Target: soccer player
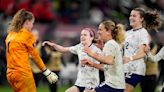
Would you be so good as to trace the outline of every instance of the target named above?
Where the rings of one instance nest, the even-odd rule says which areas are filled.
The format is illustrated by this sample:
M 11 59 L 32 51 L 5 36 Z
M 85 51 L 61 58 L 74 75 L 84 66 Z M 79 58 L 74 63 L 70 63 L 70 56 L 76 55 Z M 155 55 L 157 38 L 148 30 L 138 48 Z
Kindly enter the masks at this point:
M 148 45 L 145 49 L 145 50 L 147 54 L 148 60 L 149 58 L 151 62 L 157 62 L 161 60 L 162 58 L 164 61 L 164 45 L 156 55 L 152 55 L 150 51 L 147 49 L 149 49 Z M 161 92 L 164 92 L 164 85 L 163 87 Z
M 158 71 L 159 73 L 158 68 L 158 63 L 154 62 L 151 60 L 147 58 L 145 58 L 146 67 L 146 71 L 145 76 L 141 83 L 140 84 L 142 92 L 155 92 L 155 90 L 157 85 Z M 150 50 L 153 55 L 155 55 L 157 52 L 158 48 L 158 44 L 153 41 L 152 42 L 151 40 L 150 47 L 151 45 L 151 50 Z M 153 40 L 152 37 L 150 38 Z
M 164 59 L 164 45 L 157 54 L 153 56 L 151 53 L 152 52 L 147 52 L 147 55 L 150 60 L 156 62 L 161 61 L 159 60 Z
M 99 63 L 98 61 L 90 57 L 84 52 L 83 53 L 83 48 L 87 46 L 88 47 L 95 53 L 100 54 L 101 54 L 101 50 L 92 43 L 94 39 L 95 35 L 93 29 L 89 28 L 85 28 L 81 31 L 80 42 L 80 43 L 74 46 L 68 47 L 64 47 L 59 45 L 55 43 L 52 43 L 48 41 L 43 42 L 43 45 L 47 44 L 55 48 L 57 51 L 65 53 L 63 52 L 70 52 L 74 54 L 77 54 L 79 59 L 79 68 L 76 83 L 75 81 L 75 85 L 66 90 L 66 92 L 82 92 L 86 89 L 84 88 L 94 88 L 99 85 L 99 70 L 95 68 L 83 65 L 82 63 L 81 65 L 81 60 L 85 58 L 89 59 L 90 61 L 95 63 Z
M 156 12 L 155 11 L 151 12 L 152 11 L 145 12 L 144 9 L 140 8 L 136 8 L 131 11 L 129 19 L 130 23 L 130 25 L 132 28 L 132 29 L 127 31 L 125 36 L 124 51 L 124 57 L 123 59 L 125 64 L 124 65 L 125 74 L 126 80 L 126 87 L 125 92 L 132 92 L 134 88 L 135 88 L 137 84 L 141 82 L 144 77 L 146 68 L 144 60 L 144 57 L 146 54 L 144 50 L 144 47 L 149 44 L 150 40 L 150 37 L 147 31 L 148 30 L 156 29 L 160 27 L 161 23 L 160 21 L 159 14 Z
M 43 62 L 34 46 L 35 41 L 35 37 L 32 35 L 31 30 L 33 26 L 34 21 L 34 17 L 32 13 L 27 11 L 23 9 L 21 9 L 15 14 L 8 28 L 8 34 L 6 40 L 6 45 L 7 71 L 7 78 L 10 84 L 14 91 L 15 92 L 36 92 L 36 89 L 32 72 L 30 65 L 29 59 L 29 55 L 31 55 L 34 60 L 34 62 L 48 79 L 50 83 L 54 83 L 56 82 L 58 78 L 55 73 L 51 72 L 50 70 L 46 68 Z
M 90 48 L 86 47 L 84 49 L 85 52 L 90 56 L 102 63 L 104 64 L 98 64 L 94 63 L 87 59 L 83 59 L 82 62 L 82 63 L 90 66 L 93 67 L 97 68 L 104 71 L 105 78 L 105 82 L 101 84 L 97 87 L 94 89 L 90 90 L 86 89 L 85 92 L 124 92 L 125 86 L 125 78 L 123 68 L 123 63 L 122 56 L 121 47 L 119 43 L 121 43 L 125 40 L 122 40 L 122 38 L 123 34 L 119 32 L 123 32 L 123 28 L 122 28 L 121 24 L 116 25 L 113 21 L 107 20 L 109 21 L 105 21 L 101 23 L 100 24 L 98 30 L 98 34 L 100 39 L 105 43 L 103 49 L 102 55 L 99 55 L 91 51 Z

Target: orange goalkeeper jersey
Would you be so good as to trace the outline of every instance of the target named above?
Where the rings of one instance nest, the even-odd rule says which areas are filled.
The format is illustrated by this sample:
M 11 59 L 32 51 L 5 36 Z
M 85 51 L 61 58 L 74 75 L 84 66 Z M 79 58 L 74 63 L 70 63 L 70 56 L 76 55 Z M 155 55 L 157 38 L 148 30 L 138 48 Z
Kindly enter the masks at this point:
M 46 69 L 45 68 L 45 66 L 41 58 L 40 57 L 38 52 L 33 45 L 35 42 L 35 38 L 32 34 L 32 33 L 27 30 L 23 28 L 18 32 L 12 32 L 14 31 L 9 32 L 9 33 L 6 39 L 6 50 L 7 66 L 7 72 L 18 71 L 19 73 L 19 71 L 26 74 L 28 73 L 28 74 L 32 72 L 31 69 L 29 59 L 30 54 L 34 60 L 35 64 L 42 70 Z

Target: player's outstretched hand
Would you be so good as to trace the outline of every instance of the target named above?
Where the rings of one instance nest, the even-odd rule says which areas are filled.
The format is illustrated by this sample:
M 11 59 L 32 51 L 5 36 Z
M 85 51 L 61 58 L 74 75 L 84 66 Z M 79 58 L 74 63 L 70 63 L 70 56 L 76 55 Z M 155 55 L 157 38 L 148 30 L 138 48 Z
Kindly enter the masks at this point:
M 53 84 L 54 83 L 58 80 L 58 76 L 54 73 L 52 72 L 48 69 L 46 69 L 43 73 L 46 77 L 49 82 L 49 83 Z
M 49 41 L 44 41 L 42 44 L 42 46 L 45 46 L 46 44 L 53 47 L 55 44 Z

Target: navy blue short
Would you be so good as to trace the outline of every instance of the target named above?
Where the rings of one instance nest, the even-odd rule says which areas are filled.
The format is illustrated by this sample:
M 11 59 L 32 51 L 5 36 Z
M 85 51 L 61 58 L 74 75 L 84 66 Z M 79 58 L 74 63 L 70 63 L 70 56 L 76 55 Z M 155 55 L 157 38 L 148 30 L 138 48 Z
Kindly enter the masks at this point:
M 96 92 L 124 92 L 124 89 L 116 89 L 109 86 L 105 84 L 105 85 L 97 87 L 95 89 Z M 101 85 L 101 84 L 100 83 L 100 85 Z
M 85 87 L 82 87 L 75 85 L 79 90 L 79 92 L 83 92 L 85 89 Z
M 138 74 L 131 74 L 131 75 L 129 75 L 129 77 L 127 77 L 125 76 L 126 79 L 125 80 L 126 80 L 126 83 L 127 83 L 133 86 L 133 87 L 136 87 L 136 85 L 141 82 L 144 79 L 144 76 L 143 75 L 138 75 Z M 125 74 L 126 75 L 126 74 Z

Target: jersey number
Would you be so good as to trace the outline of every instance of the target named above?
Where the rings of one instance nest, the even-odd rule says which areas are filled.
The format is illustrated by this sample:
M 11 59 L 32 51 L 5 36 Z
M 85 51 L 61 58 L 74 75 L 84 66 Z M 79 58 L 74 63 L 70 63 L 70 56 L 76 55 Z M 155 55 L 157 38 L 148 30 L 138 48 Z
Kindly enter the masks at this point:
M 125 49 L 128 49 L 129 43 L 127 41 L 126 44 Z

